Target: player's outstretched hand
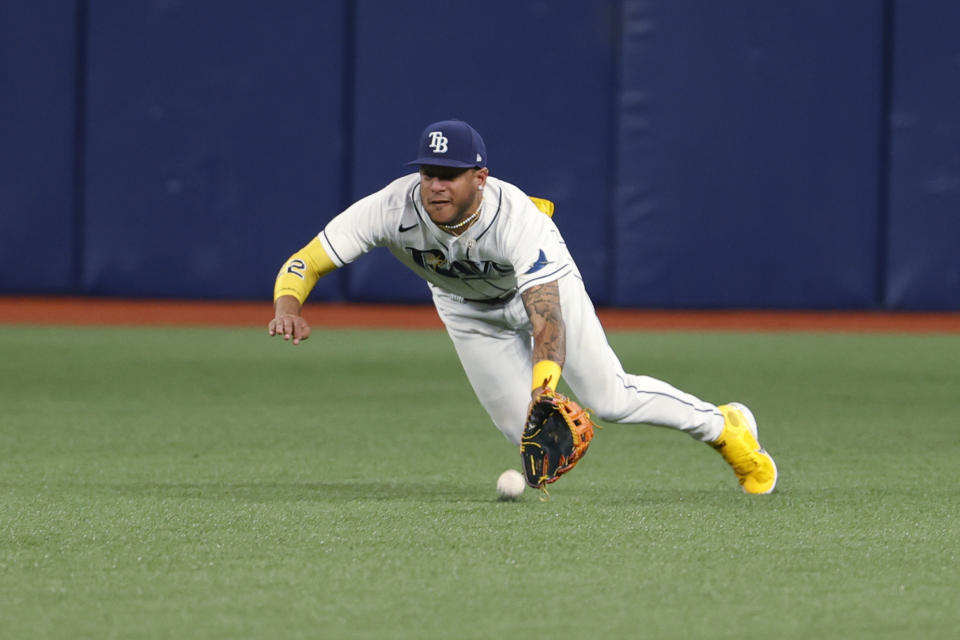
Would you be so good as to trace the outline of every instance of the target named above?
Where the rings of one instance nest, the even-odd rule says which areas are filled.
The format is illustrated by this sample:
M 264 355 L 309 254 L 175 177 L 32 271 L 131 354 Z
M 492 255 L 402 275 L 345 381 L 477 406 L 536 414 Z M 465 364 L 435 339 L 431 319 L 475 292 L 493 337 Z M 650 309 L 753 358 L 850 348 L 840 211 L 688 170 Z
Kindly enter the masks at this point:
M 309 338 L 311 332 L 311 328 L 304 318 L 298 315 L 289 313 L 279 314 L 269 322 L 268 328 L 269 336 L 282 335 L 285 341 L 291 341 L 295 345 Z

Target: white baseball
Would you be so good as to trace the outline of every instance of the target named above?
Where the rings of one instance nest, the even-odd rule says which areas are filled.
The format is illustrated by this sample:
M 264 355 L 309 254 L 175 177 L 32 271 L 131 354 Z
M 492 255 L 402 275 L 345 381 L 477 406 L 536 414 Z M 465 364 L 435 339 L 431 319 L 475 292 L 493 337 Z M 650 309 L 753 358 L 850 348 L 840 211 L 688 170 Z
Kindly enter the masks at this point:
M 501 500 L 512 500 L 518 498 L 523 492 L 526 485 L 525 479 L 521 473 L 514 469 L 508 469 L 499 476 L 497 482 L 497 491 L 498 495 Z

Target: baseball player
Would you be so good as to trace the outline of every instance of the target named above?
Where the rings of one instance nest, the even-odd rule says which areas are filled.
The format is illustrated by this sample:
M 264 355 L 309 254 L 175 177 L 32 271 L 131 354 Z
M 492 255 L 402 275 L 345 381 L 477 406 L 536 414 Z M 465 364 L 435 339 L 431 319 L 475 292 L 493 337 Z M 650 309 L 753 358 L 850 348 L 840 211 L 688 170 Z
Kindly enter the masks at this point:
M 418 157 L 407 164 L 420 169 L 396 180 L 341 212 L 307 245 L 292 255 L 279 271 L 275 287 L 275 314 L 267 330 L 297 344 L 310 336 L 310 327 L 299 312 L 318 278 L 353 261 L 376 246 L 386 246 L 396 258 L 428 283 L 432 298 L 475 393 L 498 429 L 514 444 L 520 444 L 532 390 L 546 385 L 554 390 L 562 375 L 580 403 L 591 408 L 600 419 L 620 423 L 645 423 L 678 429 L 715 448 L 731 466 L 743 490 L 754 495 L 773 492 L 778 478 L 774 459 L 758 444 L 755 418 L 746 406 L 736 403 L 716 406 L 652 377 L 627 373 L 609 345 L 577 267 L 552 217 L 552 203 L 528 197 L 520 188 L 489 175 L 486 147 L 480 135 L 464 121 L 448 120 L 429 124 L 420 136 Z

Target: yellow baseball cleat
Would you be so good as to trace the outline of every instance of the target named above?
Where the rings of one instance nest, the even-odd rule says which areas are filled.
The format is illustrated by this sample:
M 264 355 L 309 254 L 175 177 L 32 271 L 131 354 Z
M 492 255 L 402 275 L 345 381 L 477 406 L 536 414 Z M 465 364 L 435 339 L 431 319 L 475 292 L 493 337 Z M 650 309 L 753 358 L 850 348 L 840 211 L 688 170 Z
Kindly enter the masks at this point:
M 730 403 L 718 407 L 725 419 L 724 429 L 717 440 L 708 444 L 720 453 L 734 471 L 744 491 L 751 494 L 770 494 L 776 486 L 778 474 L 776 465 L 772 457 L 760 446 L 757 436 L 757 423 L 752 413 L 745 405 L 738 403 Z

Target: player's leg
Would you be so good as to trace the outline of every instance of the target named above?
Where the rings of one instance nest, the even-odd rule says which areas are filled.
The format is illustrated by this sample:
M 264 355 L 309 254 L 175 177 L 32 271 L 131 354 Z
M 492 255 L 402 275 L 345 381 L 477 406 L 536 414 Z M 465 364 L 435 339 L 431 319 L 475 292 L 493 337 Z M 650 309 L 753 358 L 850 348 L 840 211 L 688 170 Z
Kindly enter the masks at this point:
M 434 298 L 438 312 L 445 325 L 472 388 L 493 422 L 510 442 L 519 445 L 530 400 L 530 382 L 532 374 L 530 333 L 524 329 L 516 308 L 483 310 Z
M 589 407 L 602 419 L 620 423 L 645 423 L 678 429 L 701 441 L 715 440 L 722 430 L 724 422 L 723 414 L 716 406 L 653 377 L 626 373 L 619 359 L 610 346 L 593 306 L 579 279 L 572 276 L 560 279 L 561 307 L 566 327 L 567 347 L 563 376 L 582 405 Z
M 626 373 L 609 344 L 591 303 L 579 279 L 569 277 L 561 280 L 561 305 L 566 326 L 567 350 L 564 377 L 582 405 L 593 408 L 600 418 L 621 423 L 647 423 L 679 429 L 710 445 L 729 463 L 744 491 L 755 495 L 773 492 L 777 481 L 777 470 L 774 460 L 759 444 L 756 421 L 748 408 L 737 403 L 717 407 L 657 379 Z

